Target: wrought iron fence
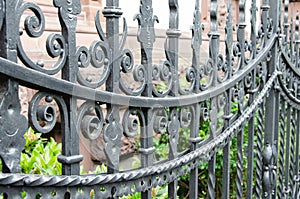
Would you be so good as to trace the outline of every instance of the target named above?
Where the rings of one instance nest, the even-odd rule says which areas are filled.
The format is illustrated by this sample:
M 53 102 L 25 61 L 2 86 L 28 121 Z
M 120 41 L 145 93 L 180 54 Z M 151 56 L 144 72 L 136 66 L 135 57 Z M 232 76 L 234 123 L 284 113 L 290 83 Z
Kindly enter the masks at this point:
M 23 198 L 38 198 L 115 198 L 141 191 L 141 198 L 151 198 L 152 187 L 168 185 L 168 198 L 176 198 L 179 177 L 189 172 L 189 198 L 199 198 L 198 167 L 208 161 L 207 198 L 216 198 L 216 183 L 221 184 L 221 198 L 300 198 L 299 181 L 300 177 L 299 162 L 300 109 L 299 86 L 299 12 L 296 13 L 296 19 L 289 15 L 289 1 L 273 1 L 263 0 L 259 10 L 255 0 L 251 2 L 251 23 L 245 23 L 246 0 L 239 1 L 237 27 L 234 31 L 232 4 L 231 0 L 227 0 L 227 9 L 225 29 L 225 53 L 220 53 L 220 37 L 218 15 L 218 0 L 211 0 L 210 7 L 209 46 L 209 57 L 204 65 L 200 56 L 203 28 L 201 21 L 200 0 L 195 1 L 194 17 L 192 30 L 191 50 L 193 54 L 192 65 L 185 70 L 186 74 L 182 76 L 179 72 L 179 42 L 181 34 L 178 24 L 179 9 L 177 0 L 169 0 L 170 15 L 165 44 L 165 60 L 160 64 L 154 63 L 152 55 L 155 38 L 155 24 L 158 20 L 160 13 L 154 14 L 151 0 L 141 0 L 139 13 L 135 16 L 138 26 L 137 39 L 141 48 L 141 64 L 134 65 L 134 57 L 130 49 L 125 48 L 127 33 L 126 20 L 123 20 L 123 33 L 119 29 L 122 13 L 118 0 L 107 0 L 102 12 L 106 20 L 106 28 L 103 32 L 98 12 L 95 18 L 95 27 L 100 38 L 89 46 L 77 46 L 76 41 L 77 16 L 81 11 L 81 4 L 79 0 L 54 0 L 53 4 L 57 9 L 62 33 L 52 33 L 47 38 L 46 45 L 48 56 L 56 60 L 53 66 L 47 66 L 41 61 L 34 61 L 27 55 L 22 43 L 23 34 L 33 38 L 43 36 L 45 25 L 45 18 L 42 10 L 38 4 L 20 0 L 0 0 L 1 49 L 0 68 L 1 77 L 0 94 L 0 153 L 3 167 L 0 176 L 0 190 L 3 198 Z M 29 125 L 38 132 L 47 133 L 54 129 L 57 114 L 61 116 L 62 152 L 58 159 L 62 166 L 62 175 L 50 176 L 21 173 L 20 156 L 25 144 L 24 135 Z M 87 139 L 93 140 L 102 136 L 104 141 L 104 150 L 107 161 L 107 173 L 88 175 L 80 175 L 80 163 L 83 158 L 79 150 L 79 139 L 82 134 Z M 141 165 L 135 169 L 120 171 L 120 152 L 122 136 L 139 138 L 140 145 L 139 150 Z M 154 154 L 156 149 L 153 144 L 153 137 L 156 133 L 168 135 L 168 157 L 161 161 L 155 161 Z M 18 92 L 19 85 L 38 90 L 30 101 L 28 116 L 22 115 Z M 81 75 L 81 69 L 87 67 L 101 69 L 96 79 Z M 182 152 L 178 151 L 179 136 L 183 132 L 187 133 L 189 145 Z M 216 179 L 216 161 L 221 158 L 222 179 Z M 206 119 L 208 124 L 208 130 L 205 137 L 199 134 Z M 20 29 L 22 17 L 27 9 L 33 13 L 24 20 L 24 27 Z M 129 75 L 134 82 L 133 86 L 126 84 L 123 78 L 124 74 Z M 127 107 L 121 118 L 120 107 Z M 236 149 L 236 154 L 232 157 L 232 144 Z M 230 179 L 233 171 L 237 179 Z M 57 104 L 59 111 L 55 110 L 53 103 Z M 251 27 L 251 32 L 245 30 L 246 26 Z M 232 160 L 237 166 L 231 168 Z M 179 82 L 185 80 L 184 86 Z M 157 81 L 163 83 L 158 87 Z

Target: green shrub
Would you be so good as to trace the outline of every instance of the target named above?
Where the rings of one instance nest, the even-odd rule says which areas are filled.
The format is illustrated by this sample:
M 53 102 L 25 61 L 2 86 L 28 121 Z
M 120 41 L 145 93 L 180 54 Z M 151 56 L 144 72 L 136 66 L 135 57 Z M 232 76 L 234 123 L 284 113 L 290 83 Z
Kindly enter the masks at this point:
M 61 163 L 57 162 L 57 157 L 61 152 L 61 143 L 58 143 L 52 138 L 49 140 L 41 137 L 41 133 L 36 133 L 30 128 L 24 135 L 26 142 L 24 149 L 21 155 L 21 159 L 20 163 L 23 173 L 32 174 L 55 175 L 60 175 L 62 169 Z

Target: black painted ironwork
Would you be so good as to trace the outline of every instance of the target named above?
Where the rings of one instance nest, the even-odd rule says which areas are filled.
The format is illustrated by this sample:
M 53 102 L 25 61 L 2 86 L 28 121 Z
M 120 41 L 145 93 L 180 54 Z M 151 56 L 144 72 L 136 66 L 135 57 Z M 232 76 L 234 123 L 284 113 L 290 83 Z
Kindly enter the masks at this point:
M 140 0 L 140 11 L 134 17 L 138 26 L 137 39 L 141 48 L 141 63 L 134 65 L 135 59 L 131 50 L 125 48 L 128 27 L 125 18 L 120 40 L 120 23 L 122 12 L 118 0 L 106 0 L 106 5 L 102 11 L 106 21 L 105 32 L 100 22 L 100 11 L 95 17 L 95 25 L 99 38 L 89 46 L 77 46 L 76 41 L 77 16 L 81 11 L 81 2 L 77 0 L 54 0 L 52 5 L 58 9 L 57 14 L 60 22 L 61 32 L 49 34 L 45 45 L 49 56 L 57 62 L 47 68 L 42 60 L 34 61 L 25 52 L 21 39 L 24 34 L 32 38 L 42 37 L 45 29 L 45 18 L 42 10 L 38 4 L 20 0 L 0 0 L 0 83 L 0 155 L 2 162 L 2 172 L 0 176 L 0 192 L 3 198 L 21 198 L 22 193 L 26 192 L 26 198 L 34 198 L 38 195 L 44 198 L 90 198 L 90 193 L 95 194 L 95 198 L 115 198 L 141 191 L 141 198 L 152 198 L 152 187 L 167 185 L 169 198 L 175 198 L 177 194 L 178 178 L 186 173 L 190 174 L 190 198 L 198 198 L 198 167 L 208 161 L 207 198 L 216 198 L 216 169 L 217 153 L 222 152 L 222 198 L 228 198 L 232 195 L 237 198 L 300 198 L 300 174 L 299 165 L 300 119 L 299 22 L 299 13 L 294 17 L 289 10 L 289 1 L 273 1 L 263 0 L 259 10 L 256 0 L 251 1 L 251 5 L 247 9 L 246 0 L 239 1 L 237 24 L 237 29 L 234 28 L 232 1 L 228 0 L 225 30 L 225 54 L 221 54 L 220 45 L 222 41 L 218 17 L 218 0 L 210 0 L 210 25 L 208 33 L 209 56 L 205 63 L 199 52 L 204 44 L 203 35 L 204 27 L 201 21 L 200 0 L 195 0 L 195 9 L 193 14 L 191 48 L 192 56 L 191 65 L 183 76 L 179 72 L 179 44 L 181 33 L 179 29 L 179 7 L 178 0 L 168 0 L 170 15 L 165 44 L 165 60 L 158 64 L 153 60 L 153 47 L 155 40 L 155 23 L 160 21 L 158 9 L 153 7 L 152 0 Z M 21 173 L 20 164 L 20 156 L 25 144 L 24 135 L 28 126 L 41 133 L 50 133 L 55 126 L 57 115 L 61 115 L 62 151 L 58 159 L 62 166 L 62 175 L 48 176 Z M 79 151 L 80 134 L 91 141 L 103 136 L 104 151 L 107 161 L 107 173 L 88 175 L 80 175 L 79 165 L 83 158 Z M 122 136 L 139 138 L 141 167 L 120 172 L 120 152 L 122 144 Z M 160 161 L 153 159 L 156 149 L 153 143 L 154 134 L 167 134 L 169 151 L 167 159 Z M 18 89 L 20 85 L 37 90 L 29 103 L 28 116 L 22 115 Z M 178 146 L 181 129 L 189 129 L 188 147 L 182 152 L 178 152 Z M 83 76 L 80 69 L 89 66 L 102 70 L 95 79 Z M 202 121 L 208 121 L 209 125 L 207 136 L 203 138 L 199 133 Z M 124 74 L 131 76 L 135 86 L 128 86 L 123 78 Z M 24 27 L 20 29 L 22 18 L 26 10 L 31 10 L 31 15 L 25 18 Z M 232 147 L 237 148 L 234 160 L 230 160 Z M 246 21 L 246 10 L 251 10 L 251 20 Z M 156 81 L 164 82 L 164 87 L 157 86 Z M 231 168 L 230 161 L 236 162 L 236 168 Z M 236 179 L 230 179 L 231 172 L 235 172 Z M 125 107 L 125 112 L 121 114 L 120 106 Z M 185 80 L 186 84 L 182 85 L 180 80 Z M 52 104 L 57 104 L 58 110 Z M 250 35 L 249 41 L 246 35 Z

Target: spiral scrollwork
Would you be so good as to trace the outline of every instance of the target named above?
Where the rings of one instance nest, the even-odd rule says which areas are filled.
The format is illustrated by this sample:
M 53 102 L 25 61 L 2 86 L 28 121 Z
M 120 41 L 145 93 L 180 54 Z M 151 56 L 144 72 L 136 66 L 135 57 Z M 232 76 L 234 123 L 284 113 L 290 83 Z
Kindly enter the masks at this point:
M 120 55 L 121 58 L 120 63 L 121 71 L 125 74 L 127 74 L 131 75 L 130 72 L 132 72 L 133 78 L 136 82 L 130 85 L 127 85 L 124 80 L 125 79 L 127 78 L 123 78 L 121 73 L 119 84 L 120 88 L 126 95 L 136 96 L 140 95 L 143 91 L 145 87 L 145 77 L 146 71 L 143 65 L 143 64 L 138 65 L 134 66 L 134 58 L 132 53 L 130 49 L 124 49 L 125 44 L 127 37 L 127 23 L 124 17 L 123 20 L 123 30 L 122 37 L 120 42 L 119 51 L 121 52 Z
M 245 78 L 244 81 L 245 88 L 248 90 L 249 88 L 250 90 L 253 82 L 253 73 L 249 73 Z
M 258 77 L 258 86 L 263 86 L 265 84 L 267 76 L 266 77 L 267 71 L 267 65 L 265 61 L 263 62 L 262 63 L 258 65 L 256 72 L 256 76 Z
M 168 123 L 168 118 L 166 110 L 162 109 L 155 109 L 153 113 L 153 128 L 154 132 L 158 134 L 162 134 L 166 132 Z
M 224 70 L 223 71 L 223 73 L 224 71 L 225 73 L 224 68 L 225 61 L 224 58 L 222 54 L 219 54 L 218 57 L 217 67 L 218 71 Z
M 51 34 L 47 39 L 46 44 L 46 48 L 49 55 L 50 56 L 53 58 L 60 56 L 63 52 L 64 47 L 66 43 L 65 44 L 65 39 L 61 36 L 63 35 L 55 34 Z
M 79 46 L 81 47 L 77 47 L 76 51 L 76 55 L 78 62 L 78 66 L 82 68 L 87 68 L 89 66 L 90 62 L 90 57 L 89 50 L 84 46 Z
M 227 101 L 225 94 L 221 94 L 223 95 L 219 95 L 217 98 L 217 104 L 218 110 L 220 110 L 224 109 L 225 105 L 226 107 Z
M 259 24 L 257 35 L 257 39 L 258 47 L 257 46 L 258 53 L 262 48 L 263 50 L 263 47 L 265 43 L 264 38 L 263 40 L 264 36 L 264 31 L 262 23 L 260 26 Z
M 132 53 L 129 49 L 124 49 L 122 53 L 121 66 L 122 72 L 127 73 L 132 71 L 134 64 L 134 59 Z
M 23 32 L 22 30 L 18 38 L 17 36 L 17 41 L 18 55 L 21 61 L 28 67 L 46 74 L 52 75 L 56 74 L 61 70 L 65 63 L 66 59 L 66 53 L 65 46 L 66 48 L 66 43 L 62 35 L 54 33 L 49 35 L 46 42 L 46 47 L 48 55 L 52 58 L 60 57 L 54 65 L 46 68 L 43 61 L 39 60 L 35 62 L 29 58 L 25 52 L 20 38 Z M 31 10 L 34 15 L 32 16 L 27 16 L 24 23 L 24 28 L 28 36 L 33 38 L 40 37 L 44 33 L 45 25 L 45 20 L 44 15 L 40 7 L 36 4 L 27 2 L 22 2 L 18 8 L 17 22 L 19 25 L 22 16 L 25 10 Z
M 146 81 L 145 80 L 145 75 L 146 71 L 144 66 L 142 65 L 137 65 L 134 70 L 134 74 L 133 76 L 135 81 L 140 82 Z
M 274 26 L 273 23 L 273 19 L 269 18 L 268 21 L 267 28 L 267 32 L 268 30 L 267 35 L 267 36 L 269 40 L 273 32 L 274 27 L 272 26 Z
M 109 49 L 108 45 L 104 42 L 100 41 L 94 41 L 91 46 L 90 48 L 91 60 L 92 65 L 96 68 L 100 68 L 108 64 L 108 63 L 110 59 L 109 54 Z
M 192 120 L 192 113 L 188 107 L 183 107 L 182 109 L 181 107 L 180 113 L 179 120 L 180 118 L 180 123 L 182 128 L 186 128 L 191 124 Z
M 244 86 L 243 82 L 241 82 L 237 85 L 236 85 L 232 92 L 232 101 L 237 101 L 239 103 L 243 103 L 245 91 L 244 93 Z
M 242 63 L 242 57 L 241 59 L 242 53 L 241 47 L 240 43 L 236 42 L 233 45 L 233 56 L 235 60 L 235 58 L 237 59 L 237 63 L 235 69 L 234 67 L 233 73 L 237 72 L 239 70 Z
M 170 122 L 168 124 L 168 129 L 169 135 L 171 139 L 171 141 L 174 143 L 178 143 L 173 140 L 178 140 L 178 132 L 180 128 L 179 114 L 177 110 L 173 109 L 171 112 L 170 117 Z
M 53 129 L 55 125 L 57 120 L 57 116 L 55 107 L 52 105 L 54 100 L 58 105 L 60 107 L 65 107 L 61 104 L 64 104 L 63 99 L 62 101 L 61 97 L 56 96 L 52 96 L 46 93 L 42 92 L 37 92 L 32 98 L 29 104 L 29 108 L 28 117 L 30 125 L 31 125 L 36 132 L 44 133 L 48 133 Z M 60 110 L 63 111 L 65 110 Z
M 195 80 L 196 74 L 195 69 L 194 67 L 190 67 L 186 69 L 186 80 L 191 83 L 193 83 Z M 201 69 L 202 73 L 204 69 L 203 68 L 203 67 L 201 68 L 202 70 Z
M 264 67 L 262 65 L 258 65 L 257 75 L 259 78 L 263 77 L 264 73 Z
M 245 41 L 245 46 L 244 44 L 245 48 L 245 54 L 246 52 L 245 57 L 245 63 L 247 64 L 253 59 L 254 55 L 253 56 L 254 51 L 253 50 L 253 46 L 251 42 L 252 41 Z M 248 56 L 246 56 L 248 51 L 248 54 L 249 52 Z
M 123 116 L 123 120 L 122 125 L 123 123 L 124 132 L 125 136 L 129 137 L 133 137 L 137 135 L 138 134 L 139 126 L 138 128 L 139 123 L 138 118 L 137 116 L 139 111 L 137 110 L 127 109 L 124 114 Z
M 197 75 L 195 67 L 191 67 L 193 66 L 189 67 L 188 67 L 185 72 L 185 77 L 187 82 L 189 83 L 189 87 L 188 84 L 185 84 L 185 86 L 188 86 L 184 90 L 184 92 L 180 87 L 180 93 L 182 94 L 186 94 L 191 92 L 195 86 L 196 81 L 196 77 Z M 201 66 L 199 70 L 200 72 L 202 67 L 203 70 L 203 66 Z
M 153 75 L 153 79 L 158 77 L 159 75 L 162 84 L 165 84 L 166 81 L 166 85 L 156 86 L 154 86 L 153 90 L 153 94 L 157 97 L 163 97 L 167 95 L 171 90 L 172 84 L 172 69 L 171 63 L 167 60 L 166 60 L 162 62 L 158 68 L 156 65 L 153 65 L 153 69 L 154 69 L 152 73 Z M 158 72 L 160 73 L 157 73 Z
M 134 89 L 134 85 L 127 86 L 123 81 L 121 77 L 120 82 L 120 87 L 123 92 L 128 95 L 131 95 L 136 96 L 141 94 L 144 89 L 146 85 L 145 82 L 145 78 L 146 70 L 144 66 L 145 65 L 140 64 L 133 67 L 133 77 L 134 81 L 140 84 L 137 89 Z
M 161 80 L 165 81 L 168 80 L 171 76 L 171 65 L 169 61 L 165 61 L 161 63 L 160 68 L 160 76 Z
M 200 117 L 203 121 L 207 121 L 209 118 L 209 111 L 207 107 L 207 105 L 203 105 L 205 106 L 201 107 L 200 112 Z
M 154 64 L 152 68 L 152 79 L 154 80 L 158 80 L 160 75 L 160 67 L 158 65 Z
M 212 85 L 213 81 L 214 69 L 213 71 L 214 64 L 212 59 L 210 58 L 209 58 L 206 63 L 202 68 L 200 71 L 200 79 L 201 85 L 200 83 L 200 88 L 202 91 L 206 90 Z
M 24 25 L 26 33 L 31 37 L 37 37 L 41 36 L 44 31 L 45 27 L 45 19 L 41 9 L 36 4 L 30 3 L 23 3 L 21 7 L 20 8 L 21 13 L 23 13 L 26 9 L 30 9 L 34 14 L 34 16 L 27 16 L 24 22 Z
M 102 109 L 97 103 L 88 102 L 84 102 L 80 107 L 78 112 L 77 127 L 79 130 L 80 128 L 83 135 L 86 139 L 94 140 L 97 139 L 100 135 L 103 128 L 104 119 Z
M 225 57 L 221 54 L 218 55 L 217 68 L 219 73 L 218 74 L 217 79 L 218 77 L 218 82 L 222 83 L 223 82 L 228 79 L 228 67 L 227 63 L 224 58 Z
M 239 102 L 241 105 L 244 101 L 245 97 L 245 87 L 244 82 L 240 82 L 239 85 L 239 89 L 238 87 L 239 91 Z
M 103 72 L 102 73 L 97 81 L 93 81 L 91 77 L 89 75 L 85 78 L 82 76 L 80 70 L 79 70 L 77 74 L 78 82 L 83 85 L 92 88 L 97 88 L 103 84 L 104 84 L 109 74 L 110 70 L 109 68 L 110 60 L 109 46 L 108 46 L 107 42 L 99 41 L 94 41 L 91 45 L 89 51 L 88 51 L 86 47 L 78 47 L 77 50 L 76 55 L 78 59 L 79 67 L 86 67 L 91 63 L 93 67 L 99 69 L 99 68 L 103 68 Z

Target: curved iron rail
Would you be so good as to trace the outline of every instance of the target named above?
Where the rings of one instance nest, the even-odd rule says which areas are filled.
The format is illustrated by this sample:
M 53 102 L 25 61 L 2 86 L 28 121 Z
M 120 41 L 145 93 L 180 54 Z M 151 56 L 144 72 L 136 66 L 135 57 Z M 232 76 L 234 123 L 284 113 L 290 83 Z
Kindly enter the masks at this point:
M 143 107 L 155 107 L 153 108 L 170 107 L 185 106 L 197 103 L 209 98 L 217 96 L 233 86 L 247 76 L 257 65 L 263 61 L 274 44 L 277 38 L 277 34 L 274 34 L 265 48 L 257 55 L 256 59 L 252 60 L 244 69 L 240 70 L 230 79 L 217 86 L 210 89 L 210 90 L 201 92 L 197 94 L 193 94 L 174 97 L 157 97 L 131 96 L 99 90 L 96 90 L 75 84 L 68 81 L 62 80 L 56 78 L 22 66 L 12 62 L 6 59 L 0 58 L 0 62 L 4 67 L 0 67 L 0 73 L 18 80 L 22 84 L 31 88 L 35 88 L 43 90 L 53 91 L 68 95 L 73 96 L 79 99 L 95 101 L 98 101 L 102 103 L 109 103 L 122 106 Z M 45 81 L 49 83 L 46 85 L 42 85 Z

